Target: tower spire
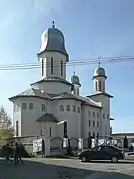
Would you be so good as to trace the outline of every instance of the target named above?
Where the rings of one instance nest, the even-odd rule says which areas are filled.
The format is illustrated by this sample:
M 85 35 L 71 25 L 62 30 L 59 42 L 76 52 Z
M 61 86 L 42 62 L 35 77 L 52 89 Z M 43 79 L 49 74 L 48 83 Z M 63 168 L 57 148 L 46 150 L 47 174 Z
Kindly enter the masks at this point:
M 53 20 L 52 23 L 52 28 L 55 28 L 55 24 Z

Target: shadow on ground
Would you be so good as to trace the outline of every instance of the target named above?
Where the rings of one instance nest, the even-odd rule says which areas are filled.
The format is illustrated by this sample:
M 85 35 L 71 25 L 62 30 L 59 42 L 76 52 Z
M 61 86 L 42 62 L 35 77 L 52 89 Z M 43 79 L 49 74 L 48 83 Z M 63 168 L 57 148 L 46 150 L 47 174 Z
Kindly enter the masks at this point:
M 5 164 L 4 160 L 0 160 L 0 178 L 3 179 L 45 179 L 87 179 L 93 178 L 92 177 L 95 173 L 96 175 L 95 171 L 81 169 L 77 169 L 73 168 L 59 166 L 32 161 L 24 161 L 24 165 L 19 164 L 21 165 L 15 167 L 13 164 Z M 98 177 L 98 179 L 107 179 L 107 174 L 109 178 L 109 179 L 114 177 L 116 179 L 133 179 L 133 177 L 131 176 L 119 173 L 111 172 L 110 173 L 104 172 L 100 172 L 99 174 L 103 175 L 102 177 Z

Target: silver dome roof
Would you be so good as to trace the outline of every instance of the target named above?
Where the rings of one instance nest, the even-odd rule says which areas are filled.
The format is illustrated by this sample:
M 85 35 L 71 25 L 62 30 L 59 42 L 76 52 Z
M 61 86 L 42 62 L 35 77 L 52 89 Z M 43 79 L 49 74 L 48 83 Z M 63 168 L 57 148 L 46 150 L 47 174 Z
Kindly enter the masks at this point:
M 103 77 L 107 78 L 107 77 L 105 73 L 105 69 L 99 66 L 99 67 L 95 69 L 94 76 L 92 77 L 100 77 L 98 76 Z
M 73 84 L 80 85 L 80 81 L 78 76 L 75 75 L 75 71 L 73 75 L 71 78 L 72 85 Z
M 53 26 L 48 29 L 42 34 L 41 41 L 41 46 L 39 51 L 37 55 L 39 55 L 43 53 L 44 52 L 51 51 L 55 51 L 59 52 L 63 54 L 67 57 L 67 62 L 68 60 L 68 54 L 65 48 L 65 42 L 63 33 L 59 30 L 60 29 L 55 28 L 54 23 Z

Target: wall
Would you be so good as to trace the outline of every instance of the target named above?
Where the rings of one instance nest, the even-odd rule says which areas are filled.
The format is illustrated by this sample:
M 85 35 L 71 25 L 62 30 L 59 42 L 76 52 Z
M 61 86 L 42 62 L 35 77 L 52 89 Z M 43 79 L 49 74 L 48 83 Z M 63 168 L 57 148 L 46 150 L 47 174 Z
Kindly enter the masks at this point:
M 40 55 L 39 61 L 40 60 L 44 59 L 44 73 L 43 77 L 45 78 L 46 77 L 52 77 L 50 76 L 60 77 L 66 79 L 66 56 L 58 52 L 45 52 L 44 54 Z M 51 74 L 51 56 L 53 59 L 53 74 Z M 61 60 L 63 60 L 63 76 L 61 76 Z M 42 72 L 42 69 L 41 70 Z
M 56 81 L 58 82 L 43 82 L 38 84 L 34 84 L 30 86 L 41 91 L 43 91 L 43 93 L 57 94 L 64 93 L 64 92 L 71 93 L 71 85 L 66 85 L 68 84 L 63 83 Z
M 101 94 L 103 95 L 90 96 L 92 97 L 89 98 L 97 102 L 102 102 L 101 118 L 101 135 L 102 137 L 107 136 L 111 135 L 110 134 L 110 98 L 105 95 Z M 105 114 L 105 118 L 104 119 L 103 114 Z M 107 115 L 108 113 L 108 117 L 107 119 Z
M 84 108 L 84 112 L 85 110 L 84 115 L 84 138 L 90 137 L 89 136 L 89 131 L 92 137 L 93 136 L 93 132 L 95 132 L 95 135 L 96 137 L 98 132 L 100 137 L 100 130 L 101 120 L 99 119 L 101 118 L 97 116 L 97 112 L 101 117 L 101 113 L 100 108 L 93 107 L 91 106 L 85 105 Z M 95 127 L 93 127 L 93 121 L 95 121 Z M 99 121 L 99 127 L 97 127 L 97 121 Z M 95 117 L 93 116 L 93 112 L 95 113 Z M 90 127 L 89 124 L 89 119 L 90 121 Z
M 60 121 L 64 121 L 64 120 L 68 122 L 68 137 L 76 137 L 80 138 L 81 136 L 81 109 L 80 109 L 80 113 L 77 112 L 78 105 L 80 107 L 81 107 L 81 102 L 79 101 L 73 100 L 69 99 L 71 100 L 58 100 L 52 103 L 52 107 L 54 116 Z M 72 106 L 75 105 L 76 107 L 76 112 L 73 112 L 72 110 Z M 66 111 L 66 105 L 70 105 L 70 111 Z M 64 111 L 60 111 L 60 105 L 63 105 L 64 107 Z M 62 137 L 64 136 L 62 136 L 63 134 L 59 135 Z

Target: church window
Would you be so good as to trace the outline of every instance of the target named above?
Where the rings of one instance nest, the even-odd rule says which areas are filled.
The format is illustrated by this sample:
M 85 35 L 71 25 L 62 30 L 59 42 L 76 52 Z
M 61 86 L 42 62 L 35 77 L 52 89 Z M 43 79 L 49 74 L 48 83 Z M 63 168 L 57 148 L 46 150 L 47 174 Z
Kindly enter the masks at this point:
M 101 91 L 101 81 L 99 81 L 99 91 Z
M 73 112 L 77 111 L 76 110 L 76 108 L 74 104 L 73 106 Z
M 107 119 L 109 119 L 109 114 L 107 114 Z
M 43 111 L 45 111 L 45 106 L 46 105 L 42 104 L 41 109 Z
M 50 133 L 49 137 L 51 137 L 51 127 L 50 125 L 49 132 L 50 132 L 49 135 Z
M 61 76 L 63 76 L 63 60 L 61 60 Z
M 95 132 L 93 132 L 93 138 L 95 138 Z
M 51 74 L 53 74 L 53 58 L 51 56 Z
M 88 134 L 88 137 L 92 136 L 91 135 L 90 131 Z
M 62 105 L 60 105 L 60 111 L 64 111 L 64 106 Z
M 44 74 L 44 59 L 42 59 L 42 77 Z
M 89 126 L 91 126 L 91 121 L 89 119 Z
M 97 127 L 99 127 L 99 121 L 97 121 Z
M 80 107 L 78 105 L 78 113 L 80 113 Z
M 16 121 L 16 138 L 19 134 L 19 123 L 20 122 Z
M 95 112 L 93 112 L 93 118 L 95 118 Z
M 103 91 L 105 91 L 105 82 L 103 82 Z
M 105 113 L 103 113 L 103 117 L 105 120 Z
M 29 103 L 29 109 L 32 110 L 33 108 L 33 103 Z
M 95 83 L 95 87 L 96 91 L 98 91 L 97 86 L 97 80 Z
M 93 127 L 95 127 L 95 121 L 93 121 Z
M 42 136 L 43 135 L 42 128 L 40 131 L 40 135 Z
M 66 105 L 66 111 L 70 111 L 70 105 Z
M 91 116 L 91 112 L 89 110 L 88 112 L 89 118 Z
M 27 109 L 27 104 L 26 103 L 22 103 L 22 109 L 25 110 Z

